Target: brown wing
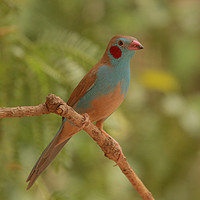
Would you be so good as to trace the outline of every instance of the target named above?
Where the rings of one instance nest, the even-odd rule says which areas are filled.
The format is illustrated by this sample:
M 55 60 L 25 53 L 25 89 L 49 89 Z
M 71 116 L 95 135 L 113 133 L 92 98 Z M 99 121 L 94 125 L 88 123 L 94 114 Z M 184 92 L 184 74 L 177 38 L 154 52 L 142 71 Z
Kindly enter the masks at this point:
M 78 100 L 82 97 L 83 97 L 86 92 L 91 88 L 95 81 L 97 76 L 96 76 L 98 69 L 97 67 L 93 67 L 84 77 L 77 86 L 72 93 L 67 103 L 69 106 L 73 107 Z

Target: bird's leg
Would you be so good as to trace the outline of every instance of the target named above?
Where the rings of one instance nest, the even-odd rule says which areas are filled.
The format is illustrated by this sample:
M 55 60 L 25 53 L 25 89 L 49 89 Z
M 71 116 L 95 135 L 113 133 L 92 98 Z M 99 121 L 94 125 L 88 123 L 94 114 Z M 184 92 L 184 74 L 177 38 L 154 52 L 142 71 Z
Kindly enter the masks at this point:
M 118 148 L 120 152 L 119 156 L 117 160 L 117 163 L 119 161 L 122 155 L 122 151 L 121 147 L 117 141 L 106 132 L 103 130 L 103 123 L 105 119 L 101 120 L 100 120 L 96 122 L 96 126 L 100 129 L 103 134 L 105 134 L 105 135 L 113 140 L 115 144 Z

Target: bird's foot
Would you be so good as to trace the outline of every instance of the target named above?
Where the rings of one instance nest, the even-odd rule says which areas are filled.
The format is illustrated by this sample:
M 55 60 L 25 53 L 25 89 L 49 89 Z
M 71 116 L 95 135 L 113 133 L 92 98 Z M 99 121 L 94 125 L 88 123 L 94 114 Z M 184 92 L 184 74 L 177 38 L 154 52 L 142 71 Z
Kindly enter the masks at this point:
M 89 115 L 86 113 L 82 114 L 83 118 L 84 117 L 82 121 L 82 126 L 79 128 L 84 129 L 85 127 L 85 126 L 89 125 L 90 119 L 89 120 Z
M 103 130 L 101 128 L 102 133 L 106 135 L 108 137 L 112 139 L 117 147 L 117 148 L 119 151 L 119 155 L 116 162 L 117 164 L 118 162 L 121 158 L 123 154 L 122 155 L 122 151 L 121 147 L 117 141 L 107 133 Z M 114 165 L 115 166 L 118 164 Z

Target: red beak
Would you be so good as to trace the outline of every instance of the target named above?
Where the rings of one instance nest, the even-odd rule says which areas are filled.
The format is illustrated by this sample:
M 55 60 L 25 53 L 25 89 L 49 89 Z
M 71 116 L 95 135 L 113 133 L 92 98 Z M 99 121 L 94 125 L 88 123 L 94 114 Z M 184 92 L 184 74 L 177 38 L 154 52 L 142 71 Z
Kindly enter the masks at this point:
M 137 50 L 144 49 L 144 48 L 137 40 L 133 40 L 128 48 L 130 50 Z

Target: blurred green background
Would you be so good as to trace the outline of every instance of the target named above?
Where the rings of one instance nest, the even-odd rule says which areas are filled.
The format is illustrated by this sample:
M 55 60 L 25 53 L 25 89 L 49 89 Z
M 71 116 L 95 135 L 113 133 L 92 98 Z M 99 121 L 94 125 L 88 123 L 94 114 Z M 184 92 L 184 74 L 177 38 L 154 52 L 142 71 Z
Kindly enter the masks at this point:
M 118 34 L 130 35 L 134 36 L 144 45 L 145 49 L 137 52 L 131 62 L 131 82 L 128 94 L 124 104 L 105 122 L 105 128 L 121 145 L 125 155 L 135 171 L 157 200 L 200 200 L 200 4 L 199 0 L 112 0 L 108 1 L 104 0 L 67 1 L 63 0 L 0 0 L 0 106 L 4 107 L 24 105 L 36 105 L 45 101 L 45 97 L 50 93 L 54 93 L 67 101 L 72 91 L 84 75 L 101 57 L 111 37 Z M 0 119 L 0 199 L 13 200 L 20 199 L 61 200 L 65 199 L 82 200 L 99 200 L 110 199 L 137 200 L 141 199 L 132 186 L 121 172 L 118 167 L 113 167 L 114 163 L 103 156 L 103 152 L 85 132 L 81 132 L 73 137 L 50 167 L 41 175 L 32 189 L 27 192 L 25 180 L 40 154 L 56 133 L 61 123 L 60 117 L 53 114 L 44 116 L 26 118 Z

